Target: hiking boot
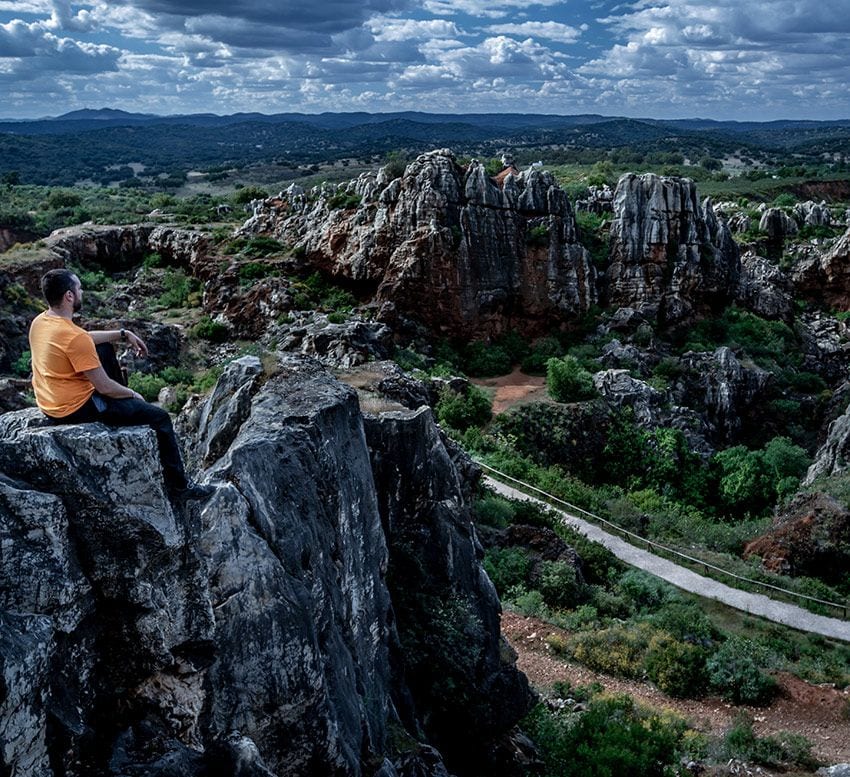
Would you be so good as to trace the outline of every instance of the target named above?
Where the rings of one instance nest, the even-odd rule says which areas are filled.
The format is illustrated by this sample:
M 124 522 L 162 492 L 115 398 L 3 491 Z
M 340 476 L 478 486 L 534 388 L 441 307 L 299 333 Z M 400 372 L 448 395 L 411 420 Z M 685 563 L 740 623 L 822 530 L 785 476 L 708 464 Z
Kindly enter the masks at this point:
M 176 488 L 171 489 L 171 495 L 175 500 L 184 501 L 200 500 L 208 498 L 214 493 L 215 489 L 214 485 L 206 485 L 197 483 L 193 481 L 189 481 L 184 487 Z

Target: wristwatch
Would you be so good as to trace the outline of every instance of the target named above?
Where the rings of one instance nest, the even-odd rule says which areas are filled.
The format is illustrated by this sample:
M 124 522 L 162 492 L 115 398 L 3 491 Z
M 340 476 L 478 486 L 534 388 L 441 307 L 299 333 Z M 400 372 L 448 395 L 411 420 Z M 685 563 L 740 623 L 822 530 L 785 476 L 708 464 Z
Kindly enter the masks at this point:
M 126 330 L 122 327 L 120 330 L 120 339 L 126 341 L 127 339 Z

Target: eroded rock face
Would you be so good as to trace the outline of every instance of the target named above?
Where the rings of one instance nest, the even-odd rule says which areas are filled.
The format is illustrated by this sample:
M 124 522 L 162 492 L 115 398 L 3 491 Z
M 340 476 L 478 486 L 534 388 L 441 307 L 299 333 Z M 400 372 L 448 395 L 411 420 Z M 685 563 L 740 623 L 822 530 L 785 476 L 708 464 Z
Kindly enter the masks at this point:
M 15 774 L 207 776 L 212 768 L 255 777 L 314 774 L 363 775 L 446 774 L 441 758 L 421 739 L 427 733 L 459 762 L 473 730 L 484 753 L 515 724 L 529 703 L 526 681 L 499 650 L 497 598 L 480 566 L 462 479 L 427 410 L 368 421 L 368 442 L 354 391 L 336 382 L 313 360 L 285 356 L 272 365 L 248 356 L 229 367 L 207 405 L 195 413 L 199 455 L 218 487 L 208 501 L 176 508 L 166 499 L 153 433 L 145 428 L 111 430 L 99 424 L 48 427 L 37 410 L 0 415 L 0 642 L 5 693 L 0 705 L 0 762 Z M 461 628 L 469 705 L 441 706 L 439 692 L 416 681 L 415 660 L 399 647 L 398 628 L 435 619 L 447 641 Z M 456 671 L 456 657 L 436 640 L 436 672 Z M 412 561 L 425 573 L 435 609 L 424 610 Z M 469 628 L 443 616 L 460 606 Z M 397 748 L 401 728 L 413 746 L 403 753 Z
M 826 252 L 816 252 L 796 266 L 792 276 L 797 292 L 812 302 L 845 311 L 850 309 L 850 227 Z
M 54 231 L 45 241 L 46 246 L 67 263 L 97 267 L 109 272 L 125 269 L 141 262 L 145 255 L 151 252 L 158 252 L 168 263 L 187 265 L 205 256 L 208 246 L 206 238 L 199 233 L 190 230 L 150 224 L 137 224 L 128 226 L 110 226 L 88 225 L 70 227 Z
M 741 257 L 741 272 L 736 292 L 736 301 L 743 307 L 764 318 L 778 320 L 790 321 L 793 317 L 793 289 L 790 280 L 774 263 L 749 251 Z
M 847 377 L 847 367 L 850 360 L 850 332 L 846 322 L 818 311 L 802 313 L 798 318 L 796 327 L 801 337 L 801 349 L 803 356 L 802 369 L 821 375 L 828 383 L 842 382 Z
M 695 184 L 688 179 L 661 177 L 651 174 L 625 174 L 619 181 L 614 197 L 614 215 L 610 235 L 610 264 L 607 272 L 605 300 L 610 304 L 633 308 L 664 325 L 683 324 L 700 316 L 730 300 L 740 272 L 740 263 L 737 247 L 725 223 L 716 218 L 709 199 L 700 207 Z
M 269 233 L 287 244 L 300 246 L 312 264 L 331 275 L 356 283 L 376 296 L 377 302 L 392 301 L 403 313 L 414 314 L 441 333 L 466 336 L 469 332 L 499 334 L 510 324 L 532 332 L 549 328 L 553 319 L 575 318 L 596 300 L 595 274 L 584 248 L 577 241 L 575 220 L 568 200 L 550 173 L 534 170 L 504 176 L 499 185 L 487 176 L 482 164 L 475 162 L 462 169 L 447 149 L 421 155 L 407 167 L 403 177 L 388 182 L 384 174 L 361 177 L 340 192 L 329 189 L 317 192 L 315 204 L 274 199 L 259 205 L 242 230 L 246 233 Z M 347 194 L 361 196 L 360 205 L 334 209 L 336 197 Z
M 771 374 L 753 364 L 743 364 L 729 347 L 722 347 L 711 353 L 686 353 L 681 360 L 685 372 L 673 387 L 672 393 L 677 403 L 698 410 L 705 421 L 707 437 L 716 445 L 734 443 L 745 426 L 753 424 L 754 411 L 758 410 L 771 380 Z
M 414 706 L 404 692 L 394 697 L 402 719 L 409 723 L 416 717 L 428 736 L 458 769 L 498 773 L 505 767 L 492 762 L 492 749 L 529 706 L 530 695 L 525 677 L 516 672 L 508 645 L 500 640 L 498 599 L 494 587 L 478 562 L 484 553 L 478 542 L 459 478 L 428 407 L 416 411 L 392 412 L 366 419 L 366 430 L 379 497 L 380 510 L 389 545 L 390 564 L 387 576 L 400 638 L 399 660 L 405 664 L 405 684 Z M 456 693 L 466 701 L 462 706 L 451 701 Z M 435 637 L 444 647 L 436 648 Z
M 811 485 L 818 478 L 841 474 L 850 469 L 850 408 L 830 424 L 825 442 L 818 450 L 812 463 L 803 481 L 803 485 Z
M 803 493 L 796 496 L 775 518 L 769 531 L 748 543 L 744 550 L 744 556 L 757 555 L 762 559 L 764 568 L 783 574 L 798 575 L 807 575 L 840 581 L 850 562 L 850 512 L 834 498 L 822 493 Z

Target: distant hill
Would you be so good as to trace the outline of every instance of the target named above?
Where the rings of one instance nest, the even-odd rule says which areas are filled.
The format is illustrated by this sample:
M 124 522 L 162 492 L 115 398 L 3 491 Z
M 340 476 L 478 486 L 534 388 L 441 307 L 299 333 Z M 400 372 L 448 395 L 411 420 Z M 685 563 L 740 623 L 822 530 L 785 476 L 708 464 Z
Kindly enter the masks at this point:
M 86 179 L 103 182 L 132 178 L 132 171 L 112 172 L 131 163 L 142 163 L 148 176 L 183 175 L 187 170 L 245 166 L 266 161 L 294 167 L 347 158 L 373 159 L 399 148 L 408 154 L 448 145 L 458 153 L 483 156 L 541 148 L 551 150 L 587 149 L 592 151 L 628 148 L 637 151 L 677 151 L 692 159 L 744 150 L 748 154 L 801 154 L 817 160 L 819 154 L 850 152 L 850 120 L 834 121 L 722 122 L 700 119 L 665 121 L 584 114 L 571 116 L 548 114 L 435 114 L 411 111 L 388 113 L 240 113 L 224 116 L 209 113 L 163 116 L 103 108 L 78 110 L 55 117 L 30 121 L 0 122 L 0 172 L 17 171 L 24 182 L 67 185 Z

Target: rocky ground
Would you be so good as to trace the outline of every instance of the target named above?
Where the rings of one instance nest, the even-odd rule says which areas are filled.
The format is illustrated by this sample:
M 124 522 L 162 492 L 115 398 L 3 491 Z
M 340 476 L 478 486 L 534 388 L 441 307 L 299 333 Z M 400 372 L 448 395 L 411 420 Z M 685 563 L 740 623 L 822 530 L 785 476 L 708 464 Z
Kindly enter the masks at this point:
M 538 619 L 507 611 L 502 614 L 501 626 L 503 634 L 519 656 L 517 665 L 527 676 L 534 687 L 543 692 L 557 681 L 567 681 L 576 686 L 599 682 L 609 693 L 626 693 L 650 707 L 670 710 L 686 718 L 699 730 L 715 735 L 722 735 L 731 725 L 736 714 L 744 712 L 752 717 L 756 733 L 762 736 L 789 730 L 804 735 L 813 743 L 813 752 L 818 759 L 830 764 L 850 762 L 850 723 L 847 716 L 850 709 L 850 689 L 841 691 L 829 686 L 812 685 L 786 673 L 776 675 L 781 691 L 769 707 L 734 706 L 716 697 L 693 700 L 673 699 L 649 684 L 615 677 L 592 670 L 554 654 L 545 640 L 551 635 L 567 635 L 565 631 Z

